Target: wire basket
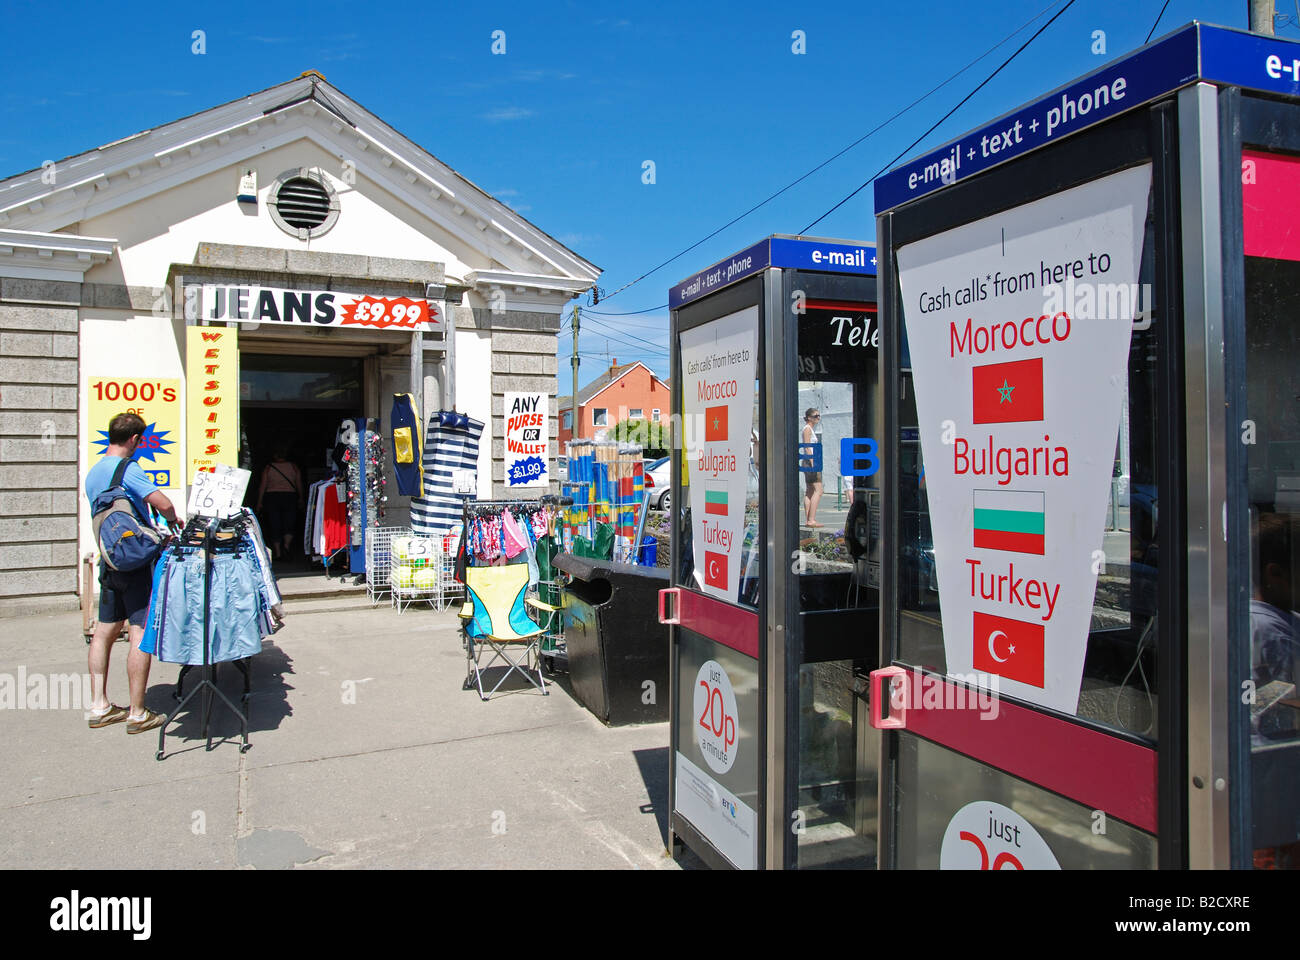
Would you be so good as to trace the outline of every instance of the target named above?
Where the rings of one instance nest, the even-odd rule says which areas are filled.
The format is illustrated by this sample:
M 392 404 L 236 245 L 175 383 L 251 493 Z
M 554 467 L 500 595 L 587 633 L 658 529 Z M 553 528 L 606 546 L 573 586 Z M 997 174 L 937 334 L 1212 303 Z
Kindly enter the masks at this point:
M 456 551 L 452 537 L 448 535 L 439 539 L 440 549 L 438 563 L 438 592 L 435 606 L 439 610 L 445 610 L 456 600 L 464 597 L 464 584 L 457 580 L 455 576 Z
M 392 567 L 390 571 L 390 587 L 393 605 L 400 613 L 417 603 L 426 603 L 435 609 L 440 609 L 440 584 L 442 576 L 442 560 L 441 537 L 431 537 L 409 536 L 404 538 L 396 538 L 392 545 Z
M 391 593 L 391 575 L 393 553 L 392 549 L 393 539 L 412 536 L 410 527 L 371 527 L 366 532 L 366 567 L 367 593 L 373 605 L 377 605 L 382 597 Z

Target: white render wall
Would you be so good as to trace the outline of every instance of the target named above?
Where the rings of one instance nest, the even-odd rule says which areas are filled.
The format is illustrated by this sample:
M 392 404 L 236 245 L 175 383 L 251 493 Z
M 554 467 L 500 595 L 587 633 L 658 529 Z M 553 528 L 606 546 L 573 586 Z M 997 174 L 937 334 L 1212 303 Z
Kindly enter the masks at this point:
M 118 239 L 120 251 L 112 260 L 87 270 L 85 282 L 124 283 L 129 286 L 163 287 L 170 264 L 191 262 L 200 243 L 211 242 L 235 245 L 356 254 L 443 263 L 448 278 L 462 278 L 469 270 L 489 268 L 491 259 L 469 252 L 456 255 L 451 248 L 465 249 L 437 225 L 353 170 L 354 184 L 341 179 L 341 161 L 306 139 L 261 154 L 253 161 L 236 164 L 97 217 L 88 218 L 66 232 Z M 276 179 L 283 171 L 305 167 L 320 168 L 338 193 L 341 209 L 337 224 L 324 236 L 303 242 L 279 229 L 268 212 L 267 201 Z M 258 205 L 236 203 L 235 197 L 241 173 L 250 167 L 258 172 Z
M 492 357 L 492 340 L 489 331 L 473 329 L 467 330 L 458 329 L 455 333 L 456 395 L 456 410 L 486 424 L 479 442 L 478 479 L 478 498 L 488 499 L 492 498 L 492 442 L 493 434 L 491 369 Z M 436 411 L 422 411 L 427 423 L 427 416 Z

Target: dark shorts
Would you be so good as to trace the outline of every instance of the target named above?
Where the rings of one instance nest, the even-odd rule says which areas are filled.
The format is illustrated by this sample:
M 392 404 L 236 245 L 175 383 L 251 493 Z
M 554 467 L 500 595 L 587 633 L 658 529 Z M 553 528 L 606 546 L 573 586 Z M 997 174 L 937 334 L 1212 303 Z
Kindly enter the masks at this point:
M 144 627 L 151 599 L 152 581 L 152 570 L 147 566 L 135 571 L 125 572 L 111 570 L 100 562 L 100 588 L 99 622 L 112 622 L 127 621 L 132 625 Z
M 273 492 L 264 494 L 263 503 L 263 512 L 270 541 L 279 542 L 286 536 L 295 532 L 298 504 L 298 495 L 293 492 Z
M 804 477 L 807 489 L 811 490 L 814 485 L 822 482 L 822 472 L 814 472 L 804 473 Z

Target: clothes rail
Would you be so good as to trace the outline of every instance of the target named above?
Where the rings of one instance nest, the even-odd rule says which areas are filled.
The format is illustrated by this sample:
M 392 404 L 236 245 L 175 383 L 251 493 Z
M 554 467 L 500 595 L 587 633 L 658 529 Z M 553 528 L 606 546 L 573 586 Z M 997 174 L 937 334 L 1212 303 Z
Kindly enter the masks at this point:
M 159 740 L 156 760 L 161 761 L 165 754 L 165 740 L 167 727 L 173 723 L 182 709 L 197 694 L 202 692 L 201 735 L 207 738 L 207 749 L 212 750 L 212 737 L 210 729 L 211 711 L 214 694 L 240 718 L 242 739 L 240 752 L 246 752 L 250 746 L 248 739 L 247 691 L 244 700 L 245 706 L 242 710 L 220 690 L 215 681 L 216 664 L 211 663 L 211 588 L 213 568 L 213 559 L 217 552 L 217 536 L 220 532 L 241 530 L 247 522 L 242 516 L 226 520 L 212 518 L 202 525 L 202 545 L 205 557 L 203 609 L 203 659 L 204 677 L 177 705 L 159 729 Z M 182 537 L 188 532 L 192 534 L 200 527 L 199 518 L 191 518 L 182 532 Z

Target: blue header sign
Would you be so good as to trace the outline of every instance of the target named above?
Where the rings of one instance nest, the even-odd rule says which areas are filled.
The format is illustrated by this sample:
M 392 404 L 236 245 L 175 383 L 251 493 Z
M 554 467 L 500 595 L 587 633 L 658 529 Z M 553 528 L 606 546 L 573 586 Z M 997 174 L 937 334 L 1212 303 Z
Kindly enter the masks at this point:
M 875 245 L 870 243 L 859 244 L 774 236 L 771 240 L 771 266 L 875 276 L 876 272 L 876 256 Z
M 1300 44 L 1228 29 L 1193 23 L 1142 49 L 923 156 L 905 163 L 874 181 L 875 209 L 879 214 L 1135 108 L 1198 80 L 1300 96 Z
M 684 304 L 716 291 L 755 273 L 769 265 L 769 238 L 762 241 L 674 285 L 670 290 L 670 309 L 675 309 Z
M 874 276 L 876 272 L 876 254 L 874 244 L 782 236 L 777 235 L 768 238 L 675 284 L 670 290 L 670 309 L 675 309 L 698 298 L 712 293 L 768 267 L 779 267 Z

